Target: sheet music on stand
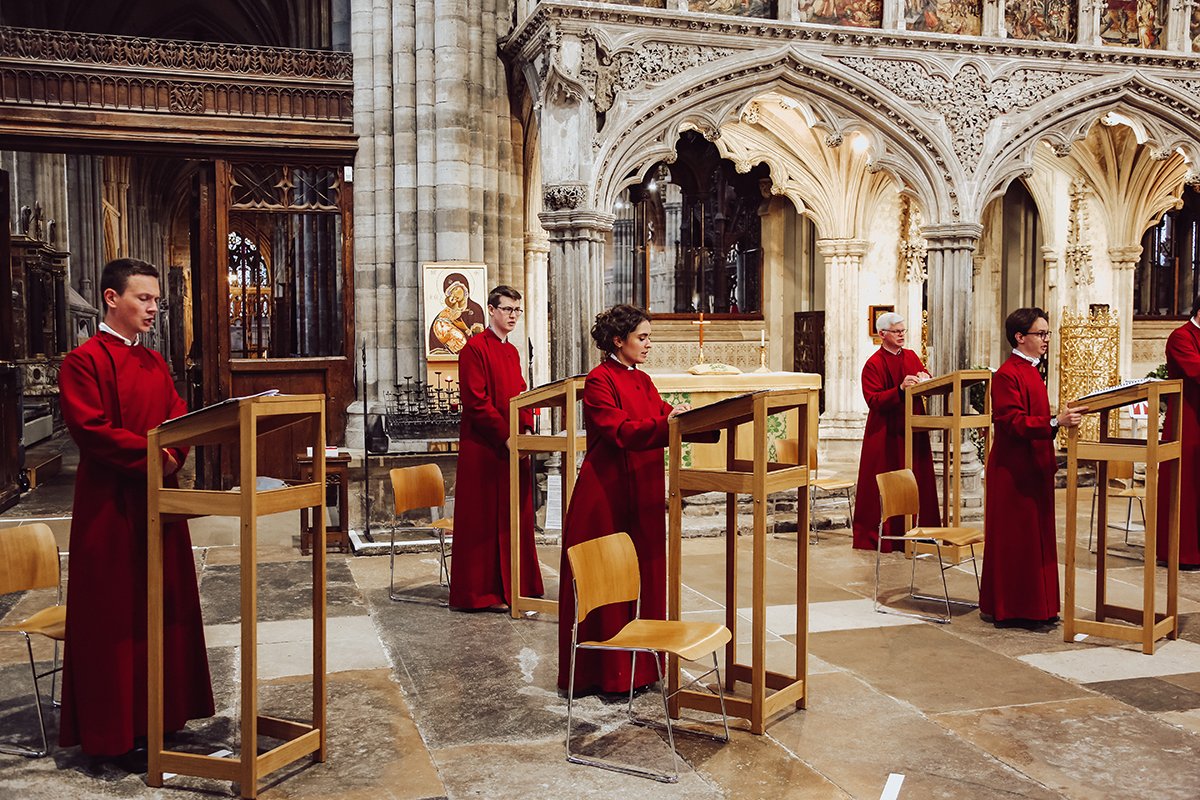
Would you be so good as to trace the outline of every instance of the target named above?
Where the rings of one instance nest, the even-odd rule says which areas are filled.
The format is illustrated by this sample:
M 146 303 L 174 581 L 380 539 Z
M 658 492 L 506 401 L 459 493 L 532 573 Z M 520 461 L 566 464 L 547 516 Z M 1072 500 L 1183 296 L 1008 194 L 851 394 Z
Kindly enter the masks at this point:
M 1118 384 L 1095 391 L 1077 398 L 1077 400 L 1085 400 L 1089 398 L 1101 395 L 1114 391 L 1158 381 L 1158 378 L 1146 377 L 1148 378 L 1134 379 L 1124 381 Z
M 280 395 L 279 389 L 269 389 L 260 392 L 243 396 L 228 398 L 203 407 L 192 410 L 187 413 L 164 422 L 160 427 L 165 427 L 186 419 L 196 414 L 217 408 L 238 403 L 241 400 L 259 397 L 276 396 Z

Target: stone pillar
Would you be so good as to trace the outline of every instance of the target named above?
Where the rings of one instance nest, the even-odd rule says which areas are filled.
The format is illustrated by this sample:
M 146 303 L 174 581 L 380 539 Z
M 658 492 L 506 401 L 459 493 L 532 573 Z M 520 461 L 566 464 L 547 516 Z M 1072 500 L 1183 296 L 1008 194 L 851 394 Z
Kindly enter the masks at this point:
M 1059 291 L 1060 256 L 1056 248 L 1045 244 L 1041 249 L 1043 258 L 1045 280 L 1044 285 L 1044 309 L 1050 317 L 1052 328 L 1055 320 L 1061 319 L 1061 310 L 1064 304 L 1063 299 L 1063 292 Z M 1048 374 L 1047 385 L 1050 398 L 1057 397 L 1059 378 L 1061 371 L 1052 360 Z M 1051 341 L 1050 352 L 1057 360 L 1057 347 Z
M 904 14 L 906 5 L 905 0 L 883 0 L 882 5 L 882 12 L 881 27 L 885 30 L 905 30 L 905 16 Z
M 549 330 L 553 332 L 549 339 L 551 381 L 586 372 L 596 363 L 595 349 L 590 338 L 590 329 L 603 303 L 603 269 L 606 238 L 613 225 L 613 215 L 575 207 L 582 202 L 584 187 L 573 185 L 546 186 L 544 201 L 545 211 L 539 215 L 543 227 L 549 234 L 548 271 Z
M 525 239 L 524 251 L 525 255 L 524 297 L 525 317 L 528 335 L 533 347 L 533 363 L 528 383 L 532 388 L 551 381 L 551 341 L 549 321 L 549 286 L 548 282 L 550 243 L 544 233 L 527 233 Z
M 927 240 L 929 284 L 928 288 L 930 373 L 937 375 L 969 367 L 972 311 L 972 274 L 973 256 L 983 227 L 975 223 L 957 223 L 945 225 L 930 225 L 923 230 Z
M 1170 0 L 1165 27 L 1164 37 L 1167 49 L 1182 52 L 1192 52 L 1192 38 L 1190 34 L 1192 3 L 1185 0 Z
M 1103 45 L 1100 34 L 1100 17 L 1105 5 L 1103 0 L 1079 0 L 1077 15 L 1077 32 L 1076 43 L 1080 45 L 1093 46 Z
M 1134 293 L 1134 268 L 1140 257 L 1142 249 L 1140 244 L 1110 247 L 1108 253 L 1113 269 L 1112 310 L 1119 316 L 1120 328 L 1119 374 L 1123 380 L 1139 376 L 1131 376 L 1132 364 L 1132 324 L 1134 313 L 1133 303 Z
M 826 263 L 825 298 L 825 326 L 828 341 L 836 341 L 838 346 L 826 347 L 824 384 L 825 408 L 821 421 L 821 439 L 861 439 L 865 420 L 865 403 L 861 395 L 860 376 L 865 354 L 859 352 L 863 336 L 863 314 L 866 308 L 859 308 L 859 277 L 868 243 L 860 239 L 819 239 L 816 244 Z
M 984 0 L 982 9 L 981 30 L 981 36 L 992 38 L 1003 38 L 1007 37 L 1005 14 L 1005 3 L 1001 0 Z

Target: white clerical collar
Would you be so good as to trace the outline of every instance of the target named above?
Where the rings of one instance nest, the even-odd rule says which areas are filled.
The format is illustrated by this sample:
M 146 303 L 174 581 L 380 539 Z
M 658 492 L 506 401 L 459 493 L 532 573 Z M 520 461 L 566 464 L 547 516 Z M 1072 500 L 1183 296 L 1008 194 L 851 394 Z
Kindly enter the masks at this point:
M 1200 322 L 1197 321 L 1197 317 L 1193 316 L 1189 321 L 1198 328 L 1200 328 Z
M 897 356 L 902 354 L 904 348 L 902 347 L 894 351 L 890 350 L 886 345 L 881 345 L 881 349 L 888 353 L 892 355 Z
M 132 346 L 138 343 L 136 339 L 131 340 L 119 333 L 106 323 L 102 321 L 99 326 L 100 331 L 107 333 L 117 338 L 127 346 Z
M 1018 356 L 1032 365 L 1036 367 L 1040 362 L 1040 357 L 1032 357 L 1014 348 L 1011 354 Z
M 509 334 L 502 334 L 493 325 L 489 325 L 489 327 L 495 336 L 503 343 L 507 343 Z
M 636 368 L 633 366 L 624 364 L 615 354 L 610 353 L 609 357 L 621 367 L 627 370 L 633 370 Z

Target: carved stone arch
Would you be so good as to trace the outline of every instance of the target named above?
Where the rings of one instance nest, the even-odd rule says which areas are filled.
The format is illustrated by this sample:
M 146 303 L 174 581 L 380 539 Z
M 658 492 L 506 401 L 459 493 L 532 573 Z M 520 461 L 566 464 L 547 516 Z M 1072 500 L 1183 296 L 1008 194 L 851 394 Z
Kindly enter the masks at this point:
M 722 60 L 723 71 L 714 75 L 711 66 L 688 71 L 658 87 L 651 98 L 642 101 L 606 125 L 607 136 L 597 142 L 593 200 L 598 208 L 610 208 L 620 190 L 653 164 L 673 156 L 674 144 L 685 124 L 715 137 L 723 124 L 757 96 L 773 90 L 810 102 L 822 113 L 831 131 L 844 130 L 851 119 L 873 134 L 872 140 L 879 149 L 872 161 L 875 168 L 888 170 L 927 211 L 930 222 L 957 222 L 960 212 L 953 188 L 953 176 L 946 165 L 954 161 L 930 123 L 884 95 L 866 79 L 852 71 L 788 48 Z
M 1060 156 L 1068 155 L 1074 143 L 1085 138 L 1090 130 L 1108 113 L 1114 112 L 1130 119 L 1147 144 L 1167 154 L 1179 149 L 1192 166 L 1192 173 L 1200 176 L 1200 104 L 1179 87 L 1135 76 L 1110 80 L 1091 81 L 1078 91 L 1068 92 L 1032 107 L 1014 120 L 1012 134 L 1006 137 L 1007 145 L 992 159 L 992 165 L 979 181 L 979 209 L 1008 186 L 1014 176 L 1033 169 L 1035 149 L 1044 141 Z

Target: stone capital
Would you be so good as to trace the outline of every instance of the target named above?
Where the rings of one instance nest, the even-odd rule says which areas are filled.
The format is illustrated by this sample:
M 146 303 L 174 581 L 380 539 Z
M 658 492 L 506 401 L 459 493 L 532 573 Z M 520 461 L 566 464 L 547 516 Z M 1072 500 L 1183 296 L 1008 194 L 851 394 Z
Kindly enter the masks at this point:
M 526 253 L 549 253 L 550 243 L 548 238 L 543 232 L 527 232 L 524 239 L 524 249 Z
M 833 239 L 818 239 L 816 243 L 819 250 L 825 258 L 862 258 L 866 253 L 869 245 L 866 240 L 854 239 L 835 238 Z
M 928 250 L 974 250 L 983 232 L 983 226 L 977 223 L 951 223 L 949 224 L 933 224 L 925 226 L 922 230 L 922 235 L 926 238 Z
M 1135 245 L 1116 246 L 1108 248 L 1108 254 L 1114 268 L 1124 270 L 1133 268 L 1142 254 L 1142 247 L 1139 243 Z
M 567 238 L 603 238 L 606 233 L 612 230 L 614 219 L 612 214 L 589 209 L 574 209 L 542 212 L 538 215 L 543 228 L 549 232 L 551 241 Z

